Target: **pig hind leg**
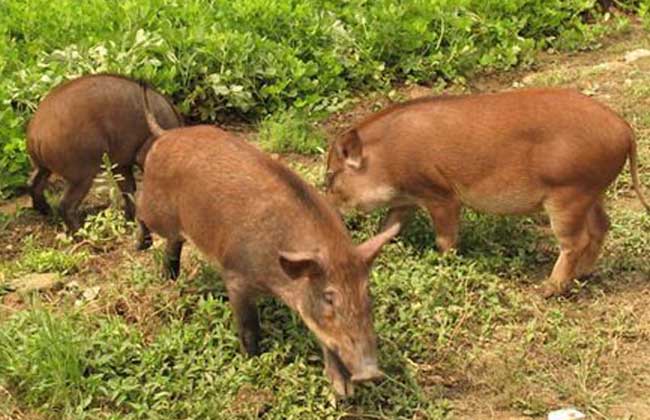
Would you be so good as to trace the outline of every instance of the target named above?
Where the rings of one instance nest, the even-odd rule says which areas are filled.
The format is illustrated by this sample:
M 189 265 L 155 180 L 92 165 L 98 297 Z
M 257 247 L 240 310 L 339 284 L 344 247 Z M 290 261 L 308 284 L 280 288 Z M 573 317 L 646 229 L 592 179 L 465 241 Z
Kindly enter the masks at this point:
M 164 268 L 168 277 L 173 280 L 178 278 L 180 271 L 180 266 L 181 254 L 183 245 L 183 241 L 179 239 L 167 239 L 165 252 L 164 259 Z
M 118 181 L 118 186 L 121 190 L 124 202 L 124 213 L 127 220 L 133 220 L 135 215 L 134 194 L 136 189 L 136 185 L 131 166 L 121 166 L 116 169 L 116 174 L 120 175 L 120 179 Z
M 595 263 L 601 252 L 604 241 L 610 226 L 609 219 L 605 211 L 601 199 L 591 207 L 587 217 L 587 221 L 590 238 L 590 243 L 584 255 L 578 264 L 577 273 L 578 276 L 588 275 L 593 271 Z
M 145 187 L 138 192 L 136 199 L 137 203 L 136 208 L 137 213 L 136 218 L 139 229 L 136 242 L 136 249 L 141 250 L 148 249 L 152 245 L 151 231 L 166 239 L 166 246 L 163 258 L 163 267 L 166 277 L 173 279 L 178 277 L 180 270 L 180 261 L 183 243 L 176 212 L 169 204 L 169 200 L 162 190 L 151 187 L 147 188 L 145 181 Z
M 576 192 L 572 194 L 566 194 L 564 198 L 552 200 L 545 205 L 551 221 L 551 227 L 560 245 L 560 254 L 555 264 L 550 277 L 544 282 L 542 292 L 544 297 L 558 296 L 566 293 L 570 285 L 571 280 L 578 276 L 578 264 L 584 257 L 590 246 L 591 237 L 587 221 L 587 215 L 593 203 L 579 197 Z
M 240 344 L 242 352 L 251 356 L 258 355 L 260 352 L 259 344 L 261 333 L 258 314 L 255 299 L 255 295 L 246 286 L 245 280 L 238 274 L 230 272 L 224 275 L 230 303 L 232 308 L 237 325 Z
M 153 243 L 150 228 L 145 223 L 142 219 L 143 214 L 146 207 L 143 198 L 144 195 L 142 190 L 139 190 L 135 197 L 134 197 L 137 203 L 136 209 L 137 209 L 136 219 L 137 227 L 137 231 L 135 249 L 139 251 L 142 251 L 150 248 Z
M 429 212 L 436 234 L 436 243 L 440 251 L 444 253 L 456 247 L 458 241 L 461 205 L 457 199 L 453 198 L 446 201 L 433 201 L 425 205 Z
M 44 193 L 51 172 L 49 169 L 42 167 L 38 167 L 34 172 L 30 180 L 30 185 L 29 189 L 32 200 L 32 205 L 35 210 L 44 215 L 49 214 L 51 210 L 45 198 Z
M 81 226 L 82 222 L 78 212 L 78 206 L 90 189 L 93 183 L 94 176 L 89 176 L 79 181 L 71 182 L 66 189 L 60 205 L 62 216 L 66 225 L 71 232 L 76 232 Z

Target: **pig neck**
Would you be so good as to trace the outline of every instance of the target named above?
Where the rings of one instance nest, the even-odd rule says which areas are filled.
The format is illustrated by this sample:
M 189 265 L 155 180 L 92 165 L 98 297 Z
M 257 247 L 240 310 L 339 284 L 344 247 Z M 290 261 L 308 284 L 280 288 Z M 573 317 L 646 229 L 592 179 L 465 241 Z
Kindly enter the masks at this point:
M 316 252 L 319 256 L 326 271 L 324 278 L 325 282 L 340 281 L 344 281 L 352 277 L 336 275 L 353 268 L 358 262 L 354 245 L 344 225 L 337 215 L 332 212 L 327 221 L 313 217 L 307 217 L 301 221 L 293 224 L 286 238 L 285 244 L 288 250 Z M 277 263 L 277 272 L 275 276 L 276 281 L 271 284 L 271 293 L 279 297 L 290 307 L 304 317 L 304 310 L 302 306 L 305 301 L 304 291 L 312 288 L 310 282 L 320 281 L 307 278 L 299 279 L 289 279 Z M 324 282 L 319 285 L 324 286 Z
M 345 226 L 338 215 L 313 186 L 306 183 L 292 171 L 283 165 L 267 158 L 260 153 L 254 152 L 259 167 L 264 169 L 267 178 L 271 184 L 268 191 L 273 191 L 274 199 L 266 205 L 259 215 L 258 220 L 263 220 L 264 226 L 257 224 L 254 228 L 256 232 L 275 232 L 271 235 L 266 235 L 258 242 L 265 242 L 264 249 L 272 250 L 272 255 L 265 253 L 267 257 L 263 271 L 269 276 L 264 281 L 271 293 L 280 297 L 291 307 L 301 313 L 299 292 L 304 289 L 300 283 L 310 279 L 291 280 L 283 271 L 279 262 L 279 251 L 316 253 L 328 275 L 337 267 L 348 267 L 355 262 L 355 248 Z

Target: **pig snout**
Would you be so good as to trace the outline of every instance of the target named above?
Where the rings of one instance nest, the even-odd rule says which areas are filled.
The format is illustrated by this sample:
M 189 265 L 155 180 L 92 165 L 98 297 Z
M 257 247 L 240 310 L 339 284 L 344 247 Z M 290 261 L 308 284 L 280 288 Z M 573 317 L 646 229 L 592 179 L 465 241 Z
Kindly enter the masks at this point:
M 356 347 L 354 353 L 347 355 L 351 356 L 343 365 L 347 373 L 346 375 L 351 382 L 356 383 L 378 380 L 384 376 L 383 372 L 379 368 L 375 349 L 374 348 L 375 344 L 373 343 L 371 348 L 364 348 L 365 346 Z
M 385 374 L 379 369 L 376 358 L 366 358 L 362 363 L 358 371 L 354 372 L 351 377 L 350 380 L 355 383 L 371 381 L 375 381 L 381 379 Z
M 374 351 L 366 352 L 362 350 L 361 354 L 358 353 L 350 359 L 345 362 L 342 354 L 336 349 L 328 349 L 329 353 L 332 357 L 339 372 L 349 381 L 355 383 L 374 381 L 382 378 L 384 374 L 378 366 L 377 358 Z

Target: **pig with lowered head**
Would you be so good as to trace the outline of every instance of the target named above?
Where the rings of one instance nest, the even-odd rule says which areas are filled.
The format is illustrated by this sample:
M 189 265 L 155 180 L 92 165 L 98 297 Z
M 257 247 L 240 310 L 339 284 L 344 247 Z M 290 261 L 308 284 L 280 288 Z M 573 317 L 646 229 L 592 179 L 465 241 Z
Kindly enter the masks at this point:
M 603 205 L 604 191 L 616 178 L 629 158 L 633 187 L 646 209 L 650 209 L 641 192 L 637 172 L 636 142 L 631 127 L 610 109 L 577 91 L 564 89 L 532 89 L 492 94 L 423 98 L 403 103 L 374 114 L 346 132 L 331 145 L 328 156 L 327 187 L 329 196 L 338 207 L 370 211 L 383 205 L 391 208 L 384 226 L 404 221 L 415 207 L 423 207 L 428 211 L 436 231 L 436 243 L 443 253 L 457 245 L 461 205 L 480 211 L 497 214 L 522 214 L 544 209 L 550 217 L 551 227 L 560 245 L 560 255 L 542 292 L 547 297 L 566 293 L 572 278 L 590 273 L 600 252 L 609 224 Z
M 91 187 L 95 176 L 100 172 L 103 155 L 107 154 L 112 164 L 118 165 L 115 171 L 120 176 L 119 186 L 123 194 L 127 219 L 132 219 L 134 215 L 132 196 L 136 188 L 132 170 L 139 153 L 141 162 L 150 144 L 151 133 L 144 117 L 142 91 L 139 83 L 121 76 L 100 74 L 84 76 L 64 83 L 56 88 L 44 98 L 30 122 L 27 131 L 27 150 L 35 170 L 29 186 L 34 208 L 42 214 L 48 214 L 50 210 L 43 193 L 52 172 L 66 179 L 68 185 L 60 204 L 62 216 L 69 230 L 73 232 L 80 227 L 81 221 L 76 209 Z M 183 125 L 182 118 L 169 100 L 153 90 L 148 89 L 152 112 L 163 127 L 171 128 Z
M 399 229 L 391 229 L 355 246 L 337 213 L 316 190 L 279 162 L 275 161 L 247 142 L 213 126 L 203 125 L 164 131 L 153 144 L 146 158 L 143 184 L 137 195 L 136 218 L 140 226 L 137 248 L 144 249 L 152 243 L 149 229 L 166 239 L 165 265 L 168 275 L 174 278 L 179 274 L 181 249 L 185 240 L 189 240 L 211 261 L 220 267 L 237 325 L 242 350 L 251 356 L 259 352 L 260 329 L 255 299 L 261 294 L 275 295 L 298 313 L 320 342 L 324 353 L 325 370 L 338 395 L 352 396 L 353 383 L 371 380 L 382 376 L 378 366 L 369 287 L 370 265 L 380 249 Z M 158 131 L 154 117 L 150 116 L 151 131 Z

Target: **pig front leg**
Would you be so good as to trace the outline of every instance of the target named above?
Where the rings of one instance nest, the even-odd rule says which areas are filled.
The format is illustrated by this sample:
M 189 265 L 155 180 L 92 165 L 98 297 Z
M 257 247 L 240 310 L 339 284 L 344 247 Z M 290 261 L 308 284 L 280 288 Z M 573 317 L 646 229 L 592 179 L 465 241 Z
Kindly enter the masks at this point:
M 410 219 L 414 212 L 418 208 L 415 206 L 402 206 L 398 207 L 394 207 L 389 210 L 389 212 L 382 222 L 380 232 L 384 232 L 392 226 L 398 222 L 403 228 Z
M 331 382 L 335 392 L 340 398 L 348 398 L 353 396 L 354 392 L 354 387 L 347 371 L 340 361 L 338 357 L 327 348 L 323 346 L 324 367 L 325 373 Z
M 226 286 L 228 293 L 229 299 L 234 315 L 236 321 L 241 350 L 245 354 L 252 356 L 257 356 L 260 352 L 259 344 L 261 331 L 255 299 L 255 295 L 250 289 L 246 287 L 245 282 L 239 274 L 229 273 L 224 276 L 226 280 Z
M 138 219 L 137 222 L 138 227 L 135 247 L 137 251 L 142 251 L 150 248 L 153 243 L 151 233 L 148 227 L 142 221 Z
M 432 201 L 426 204 L 426 207 L 429 212 L 436 234 L 436 243 L 440 252 L 444 253 L 449 251 L 457 246 L 459 231 L 461 203 L 454 197 L 450 197 L 450 199 L 445 201 Z

